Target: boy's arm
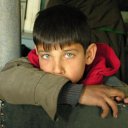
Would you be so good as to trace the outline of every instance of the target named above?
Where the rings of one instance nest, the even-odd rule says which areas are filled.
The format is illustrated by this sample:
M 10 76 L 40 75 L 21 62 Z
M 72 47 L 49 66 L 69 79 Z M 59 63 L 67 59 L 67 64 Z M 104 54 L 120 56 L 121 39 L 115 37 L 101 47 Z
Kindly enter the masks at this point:
M 90 86 L 86 86 L 86 89 L 84 89 L 80 97 L 79 102 L 80 103 L 85 105 L 98 106 L 103 110 L 101 114 L 102 117 L 106 117 L 108 115 L 109 111 L 110 107 L 111 108 L 113 112 L 113 115 L 116 119 L 118 115 L 118 110 L 117 103 L 118 102 L 122 101 L 127 104 L 128 102 L 128 97 L 127 99 L 128 93 L 128 86 L 115 77 L 113 75 L 112 77 L 108 77 L 104 82 L 104 84 L 107 86 L 102 85 L 98 86 L 100 85 Z M 116 101 L 115 101 L 112 99 L 116 98 L 117 102 Z
M 126 93 L 127 92 L 128 92 L 128 86 L 126 85 L 124 86 L 120 80 L 113 76 L 109 78 L 108 77 L 106 81 L 105 80 L 105 84 L 108 86 L 102 85 L 89 86 L 75 85 L 75 87 L 72 83 L 72 87 L 70 82 L 70 85 L 64 86 L 62 90 L 61 91 L 61 95 L 59 95 L 59 103 L 64 103 L 65 100 L 67 105 L 67 103 L 73 106 L 74 106 L 79 103 L 85 105 L 98 106 L 103 110 L 101 114 L 102 117 L 106 117 L 108 115 L 109 111 L 110 107 L 111 108 L 113 112 L 113 116 L 117 118 L 118 114 L 118 110 L 117 103 L 112 99 L 119 96 L 120 100 L 119 99 L 116 101 L 121 101 L 125 100 L 125 103 L 128 103 L 128 99 L 126 98 L 125 97 L 124 93 L 122 92 L 124 89 Z M 77 92 L 77 86 L 82 86 L 80 87 L 79 88 Z M 127 94 L 128 96 L 128 93 L 125 94 Z M 121 91 L 119 90 L 123 90 Z M 72 101 L 73 99 L 73 103 Z
M 64 103 L 69 104 L 73 106 L 75 106 L 79 101 L 82 91 L 83 90 L 84 90 L 87 88 L 85 87 L 81 84 L 73 84 L 69 83 L 69 85 L 67 82 L 66 87 L 65 85 L 61 91 L 60 95 L 59 96 L 59 103 L 64 104 Z M 115 76 L 109 76 L 111 77 L 106 77 L 104 81 L 104 83 L 105 87 L 109 86 L 113 88 L 118 89 L 124 92 L 125 96 L 128 97 L 128 85 L 125 83 L 121 81 Z
M 114 88 L 118 89 L 124 92 L 126 97 L 128 97 L 128 85 L 125 83 L 121 81 L 115 76 L 110 76 L 112 77 L 106 77 L 104 81 L 105 85 L 107 85 Z
M 43 107 L 49 115 L 53 118 L 55 114 L 57 105 L 57 101 L 59 93 L 61 89 L 68 81 L 66 78 L 46 73 L 35 68 L 28 62 L 26 58 L 22 58 L 15 61 L 8 63 L 5 67 L 0 73 L 0 99 L 4 99 L 8 102 L 10 103 L 21 104 L 34 104 L 32 105 L 38 104 L 43 106 Z
M 79 102 L 79 98 L 81 97 L 81 91 L 86 90 L 82 85 L 75 85 L 75 86 L 68 82 L 67 79 L 49 74 L 43 72 L 35 68 L 24 58 L 18 60 L 7 64 L 0 74 L 0 92 L 1 98 L 11 103 L 20 104 L 38 104 L 43 106 L 43 107 L 50 116 L 53 117 L 56 111 L 57 102 L 58 96 L 59 94 L 59 98 L 58 103 L 63 104 L 63 103 L 70 104 L 74 106 L 75 105 Z M 67 84 L 65 85 L 67 82 L 69 83 Z

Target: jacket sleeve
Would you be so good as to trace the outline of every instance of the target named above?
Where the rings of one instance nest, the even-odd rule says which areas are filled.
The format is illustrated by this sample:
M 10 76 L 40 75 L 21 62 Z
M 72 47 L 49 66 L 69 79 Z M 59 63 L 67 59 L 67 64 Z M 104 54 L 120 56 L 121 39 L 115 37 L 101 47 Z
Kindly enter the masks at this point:
M 106 77 L 104 81 L 104 84 L 108 86 L 110 86 L 114 88 L 118 89 L 124 92 L 126 97 L 128 97 L 128 85 L 120 80 L 115 76 L 110 76 L 112 77 Z
M 56 112 L 58 96 L 60 91 L 64 84 L 65 84 L 69 81 L 66 78 L 49 74 L 39 70 L 40 69 L 35 68 L 28 62 L 26 58 L 20 58 L 20 59 L 7 63 L 4 68 L 0 73 L 0 99 L 5 100 L 10 103 L 17 104 L 24 104 L 41 105 L 51 118 L 53 118 Z

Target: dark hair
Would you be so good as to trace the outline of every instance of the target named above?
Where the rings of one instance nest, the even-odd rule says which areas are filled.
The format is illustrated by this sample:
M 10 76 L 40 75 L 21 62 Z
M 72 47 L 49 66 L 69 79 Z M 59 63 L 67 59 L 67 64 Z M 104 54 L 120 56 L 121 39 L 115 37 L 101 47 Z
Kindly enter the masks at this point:
M 79 10 L 74 7 L 70 7 L 65 5 L 57 5 L 52 7 L 51 7 L 41 11 L 38 13 L 34 24 L 33 34 L 33 38 L 35 45 L 38 45 L 43 44 L 43 45 L 45 49 L 49 49 L 52 46 L 56 46 L 56 44 L 59 44 L 61 48 L 62 47 L 66 45 L 69 45 L 73 43 L 80 43 L 85 49 L 89 45 L 90 39 L 90 29 L 87 23 L 86 15 Z

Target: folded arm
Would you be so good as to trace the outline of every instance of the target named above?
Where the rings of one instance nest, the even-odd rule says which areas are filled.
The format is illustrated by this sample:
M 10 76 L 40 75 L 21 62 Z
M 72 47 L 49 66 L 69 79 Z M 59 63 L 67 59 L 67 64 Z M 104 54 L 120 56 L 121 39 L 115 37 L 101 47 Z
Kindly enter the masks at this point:
M 67 79 L 62 77 L 49 74 L 39 70 L 39 69 L 35 68 L 28 62 L 27 58 L 21 58 L 19 59 L 8 63 L 0 73 L 0 99 L 6 100 L 7 102 L 15 104 L 24 104 L 41 105 L 49 115 L 53 118 L 56 112 L 57 106 L 57 104 L 70 104 L 74 106 L 78 103 L 88 105 L 88 103 L 83 103 L 83 99 L 80 97 L 87 99 L 86 95 L 87 93 L 86 86 L 85 88 L 80 84 L 81 85 L 77 84 L 74 86 L 74 84 L 70 83 Z M 106 78 L 105 83 L 108 85 L 114 87 L 112 88 L 117 88 L 125 92 L 125 93 L 128 97 L 128 86 L 116 78 L 115 80 L 115 77 L 111 77 L 107 79 Z M 95 89 L 100 91 L 102 88 L 102 91 L 104 87 L 99 89 L 96 89 L 100 87 L 95 88 Z M 101 103 L 107 103 L 103 99 Z M 103 105 L 99 105 L 100 107 Z M 91 91 L 93 90 L 92 88 Z M 83 96 L 81 95 L 84 94 Z
M 26 58 L 22 58 L 15 61 L 9 62 L 5 67 L 0 73 L 0 99 L 3 99 L 10 103 L 17 104 L 27 104 L 38 105 L 42 105 L 43 107 L 50 116 L 52 117 L 55 115 L 57 104 L 58 96 L 61 89 L 64 85 L 66 83 L 69 81 L 66 78 L 58 76 L 55 76 L 51 74 L 46 73 L 35 68 L 28 62 Z

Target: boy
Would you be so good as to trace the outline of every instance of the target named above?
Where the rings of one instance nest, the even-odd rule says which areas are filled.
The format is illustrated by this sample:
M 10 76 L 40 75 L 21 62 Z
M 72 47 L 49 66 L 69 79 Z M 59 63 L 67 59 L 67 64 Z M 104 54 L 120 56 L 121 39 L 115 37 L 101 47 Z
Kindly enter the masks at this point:
M 92 63 L 95 57 L 97 46 L 93 43 L 89 45 L 89 33 L 89 29 L 86 22 L 86 17 L 76 9 L 64 6 L 56 6 L 48 9 L 39 14 L 35 22 L 34 33 L 33 32 L 34 38 L 34 40 L 36 44 L 36 53 L 38 54 L 29 54 L 28 58 L 32 64 L 37 67 L 41 66 L 40 67 L 42 70 L 57 76 L 60 78 L 63 76 L 67 78 L 73 82 L 74 83 L 80 82 L 81 83 L 85 68 L 86 63 L 88 65 Z M 116 97 L 117 102 L 118 101 L 123 100 L 125 97 L 123 93 L 115 89 L 99 86 L 92 87 L 86 86 L 86 89 L 84 89 L 79 101 L 81 104 L 90 105 L 96 105 L 102 108 L 103 110 L 102 117 L 105 117 L 108 113 L 108 108 L 107 104 L 112 108 L 114 117 L 117 117 L 118 110 L 117 109 L 116 102 L 112 99 Z M 43 107 L 48 113 L 47 109 L 48 105 L 43 103 Z M 44 91 L 42 98 L 46 99 L 45 95 L 47 96 L 48 92 L 45 92 Z M 43 89 L 47 88 L 47 84 L 50 81 L 46 81 L 46 85 L 41 89 Z M 41 90 L 39 90 L 39 84 L 36 88 L 32 87 L 37 90 L 41 93 Z M 50 86 L 48 91 L 52 88 L 55 88 L 57 90 L 56 86 Z M 42 72 L 43 73 L 39 75 L 38 81 L 41 77 L 40 75 L 46 75 Z M 38 64 L 37 55 L 40 56 L 39 57 L 39 66 Z M 39 102 L 42 99 L 37 99 L 35 100 Z M 74 23 L 78 25 L 78 22 L 80 26 L 75 26 Z M 73 65 L 75 66 L 70 67 L 69 63 Z M 50 111 L 48 114 L 53 116 Z M 68 80 L 64 80 L 66 84 Z M 37 61 L 33 63 L 33 59 L 34 61 L 36 60 Z M 20 67 L 20 64 L 16 65 Z M 49 75 L 49 78 L 51 78 L 51 75 Z M 43 20 L 43 22 L 39 22 L 40 20 L 42 21 Z M 39 95 L 34 92 L 34 94 Z M 62 85 L 59 88 L 61 89 Z M 46 18 L 42 19 L 42 17 Z M 22 70 L 23 66 L 21 66 Z M 75 67 L 78 66 L 79 64 L 79 67 Z M 101 78 L 100 83 L 102 80 Z M 33 101 L 30 102 L 33 103 Z M 88 48 L 86 49 L 83 48 Z M 34 57 L 35 59 L 32 58 Z M 38 69 L 33 69 L 36 70 Z M 68 71 L 73 71 L 71 72 Z M 27 91 L 27 86 L 26 89 Z M 58 95 L 58 90 L 57 93 Z M 107 109 L 106 111 L 104 110 Z
M 36 46 L 36 50 L 33 50 L 29 53 L 28 58 L 33 65 L 38 68 L 48 73 L 55 74 L 53 75 L 63 76 L 67 78 L 73 83 L 81 83 L 81 82 L 85 85 L 103 84 L 104 80 L 104 76 L 109 76 L 113 75 L 118 71 L 120 64 L 120 63 L 114 52 L 110 47 L 105 44 L 100 44 L 90 43 L 90 35 L 91 37 L 89 26 L 88 28 L 87 21 L 85 15 L 78 10 L 74 8 L 64 6 L 59 5 L 61 6 L 56 6 L 52 8 L 50 8 L 45 11 L 40 12 L 37 17 L 34 25 L 33 36 L 34 42 Z M 117 113 L 118 113 L 115 103 L 110 101 L 107 98 L 106 102 L 110 105 L 113 110 L 114 114 L 113 112 L 114 117 L 117 117 Z M 84 101 L 84 104 L 91 105 L 95 105 L 87 100 L 88 102 Z M 119 101 L 124 97 L 116 97 L 117 102 L 119 99 Z

